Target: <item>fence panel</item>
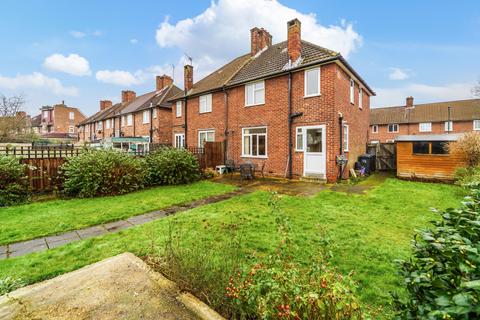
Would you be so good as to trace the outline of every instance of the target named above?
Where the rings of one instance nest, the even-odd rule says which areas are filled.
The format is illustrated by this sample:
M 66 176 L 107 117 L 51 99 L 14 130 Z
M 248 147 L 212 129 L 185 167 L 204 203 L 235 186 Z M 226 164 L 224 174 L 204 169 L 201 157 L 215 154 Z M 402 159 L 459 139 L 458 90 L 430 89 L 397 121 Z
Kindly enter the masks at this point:
M 224 158 L 224 146 L 223 142 L 206 142 L 205 145 L 205 155 L 206 167 L 211 168 L 215 168 L 215 166 L 224 164 L 225 163 Z
M 396 170 L 396 143 L 378 143 L 376 144 L 371 144 L 367 145 L 367 152 L 370 154 L 376 154 L 376 168 L 381 171 Z
M 26 172 L 29 182 L 30 188 L 32 192 L 38 192 L 51 191 L 56 188 L 61 189 L 61 181 L 59 178 L 59 170 L 61 166 L 65 161 L 65 158 L 48 158 L 21 158 L 20 162 L 27 165 Z

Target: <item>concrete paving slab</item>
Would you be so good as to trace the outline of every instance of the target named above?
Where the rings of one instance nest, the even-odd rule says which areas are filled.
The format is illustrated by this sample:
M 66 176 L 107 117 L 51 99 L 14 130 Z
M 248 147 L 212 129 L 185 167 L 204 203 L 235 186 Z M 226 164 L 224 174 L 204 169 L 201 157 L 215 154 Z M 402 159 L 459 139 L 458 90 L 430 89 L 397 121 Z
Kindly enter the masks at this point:
M 177 319 L 181 320 L 198 319 L 224 319 L 193 296 L 187 303 L 177 285 L 149 268 L 144 262 L 130 253 L 125 253 L 43 282 L 13 291 L 7 295 L 0 297 L 0 319 L 10 320 L 17 319 L 47 319 L 66 320 L 95 319 L 105 320 L 116 319 L 143 319 L 147 320 L 160 319 L 170 320 Z
M 76 231 L 73 231 L 69 232 L 58 235 L 46 237 L 47 242 L 51 243 L 59 241 L 69 240 L 71 241 L 80 240 L 80 238 Z
M 119 221 L 108 223 L 104 225 L 105 229 L 110 232 L 114 232 L 128 228 L 132 226 L 133 225 L 127 222 L 128 221 L 121 220 Z
M 4 246 L 0 246 L 0 255 L 2 254 L 6 254 L 7 250 L 7 246 L 6 245 Z
M 137 216 L 129 218 L 127 220 L 125 220 L 134 225 L 140 225 L 154 220 L 154 218 L 145 216 L 146 215 L 140 215 L 142 216 Z
M 15 244 L 9 245 L 9 251 L 8 256 L 11 257 L 15 257 L 23 255 L 34 252 L 42 251 L 48 249 L 45 239 L 41 238 L 43 239 L 38 239 Z
M 95 226 L 87 228 L 78 230 L 77 231 L 78 235 L 83 239 L 90 238 L 96 236 L 101 235 L 107 232 L 107 230 L 102 226 Z

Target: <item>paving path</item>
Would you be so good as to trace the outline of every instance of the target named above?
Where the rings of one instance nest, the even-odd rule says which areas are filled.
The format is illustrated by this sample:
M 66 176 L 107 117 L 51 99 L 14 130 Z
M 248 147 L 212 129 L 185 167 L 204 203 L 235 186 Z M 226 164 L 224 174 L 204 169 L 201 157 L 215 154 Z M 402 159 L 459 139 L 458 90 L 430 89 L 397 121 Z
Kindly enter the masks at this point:
M 160 219 L 173 214 L 208 204 L 225 200 L 238 195 L 247 193 L 248 191 L 241 189 L 236 191 L 220 195 L 214 196 L 184 204 L 135 216 L 125 219 L 103 224 L 76 230 L 56 235 L 48 236 L 31 240 L 13 243 L 8 245 L 0 246 L 0 260 L 24 255 L 30 253 L 47 250 L 73 242 L 123 230 L 152 221 Z

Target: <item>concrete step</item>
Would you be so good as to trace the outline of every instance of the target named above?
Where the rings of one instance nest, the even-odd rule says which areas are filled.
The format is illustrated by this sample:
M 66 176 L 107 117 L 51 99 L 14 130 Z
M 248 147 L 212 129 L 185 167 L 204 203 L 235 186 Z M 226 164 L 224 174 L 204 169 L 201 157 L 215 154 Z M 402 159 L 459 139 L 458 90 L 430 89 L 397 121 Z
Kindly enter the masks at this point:
M 300 178 L 301 181 L 312 182 L 310 183 L 326 184 L 327 182 L 326 178 L 322 175 L 307 175 L 309 176 L 304 176 Z

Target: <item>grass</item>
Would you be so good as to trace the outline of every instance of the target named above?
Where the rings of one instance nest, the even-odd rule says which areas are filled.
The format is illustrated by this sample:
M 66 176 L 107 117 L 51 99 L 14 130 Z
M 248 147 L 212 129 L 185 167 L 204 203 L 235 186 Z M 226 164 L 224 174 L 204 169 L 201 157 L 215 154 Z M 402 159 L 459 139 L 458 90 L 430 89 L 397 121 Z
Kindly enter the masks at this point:
M 68 231 L 126 218 L 151 211 L 200 199 L 234 190 L 234 187 L 205 181 L 192 184 L 176 186 L 162 186 L 114 197 L 106 197 L 79 199 L 46 201 L 33 203 L 26 205 L 4 208 L 0 208 L 0 245 Z
M 311 198 L 282 196 L 280 205 L 291 220 L 293 241 L 301 250 L 295 258 L 299 263 L 308 263 L 318 247 L 319 242 L 317 225 L 322 226 L 327 232 L 332 242 L 333 262 L 343 273 L 354 271 L 354 277 L 359 283 L 359 296 L 364 305 L 384 309 L 376 318 L 387 318 L 391 315 L 389 291 L 401 291 L 400 279 L 397 275 L 395 259 L 408 257 L 410 244 L 415 228 L 426 226 L 436 215 L 428 210 L 431 206 L 441 209 L 458 205 L 464 194 L 462 189 L 452 185 L 432 184 L 388 179 L 365 195 L 353 195 L 339 192 L 323 191 Z M 249 253 L 262 254 L 272 251 L 277 245 L 280 238 L 276 232 L 274 219 L 267 205 L 269 194 L 261 190 L 250 194 L 233 198 L 226 201 L 201 207 L 124 231 L 74 243 L 48 251 L 0 261 L 0 274 L 18 279 L 25 283 L 32 283 L 64 273 L 128 250 L 140 256 L 151 254 L 166 239 L 171 222 L 175 220 L 177 228 L 181 228 L 182 242 L 194 246 L 201 239 L 215 245 L 231 242 L 231 228 L 233 224 L 243 240 L 241 244 L 246 263 L 252 263 L 248 259 Z M 222 252 L 216 251 L 221 258 Z

